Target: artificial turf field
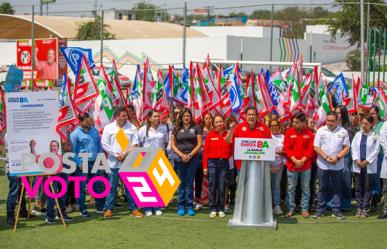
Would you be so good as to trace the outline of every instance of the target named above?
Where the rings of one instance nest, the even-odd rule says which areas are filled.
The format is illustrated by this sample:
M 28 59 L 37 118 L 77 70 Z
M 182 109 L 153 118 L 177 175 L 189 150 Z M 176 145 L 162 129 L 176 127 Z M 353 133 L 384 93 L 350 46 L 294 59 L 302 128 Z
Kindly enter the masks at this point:
M 0 249 L 31 248 L 70 248 L 74 249 L 95 248 L 191 248 L 199 249 L 204 248 L 242 248 L 298 248 L 327 248 L 331 249 L 338 248 L 346 249 L 351 248 L 387 249 L 387 221 L 378 221 L 374 212 L 369 218 L 360 220 L 354 217 L 354 213 L 346 213 L 347 220 L 338 221 L 328 215 L 319 220 L 311 219 L 305 219 L 298 215 L 293 218 L 278 217 L 278 230 L 242 228 L 229 228 L 227 223 L 232 214 L 228 214 L 224 219 L 218 218 L 210 219 L 208 210 L 202 210 L 194 217 L 178 217 L 174 208 L 167 209 L 161 217 L 134 218 L 129 216 L 125 208 L 116 209 L 113 218 L 109 220 L 104 219 L 90 208 L 91 218 L 80 217 L 76 212 L 69 214 L 73 219 L 66 230 L 60 221 L 53 225 L 45 224 L 42 215 L 30 220 L 20 219 L 16 234 L 6 222 L 6 196 L 8 189 L 8 181 L 4 173 L 4 167 L 1 163 L 0 174 Z

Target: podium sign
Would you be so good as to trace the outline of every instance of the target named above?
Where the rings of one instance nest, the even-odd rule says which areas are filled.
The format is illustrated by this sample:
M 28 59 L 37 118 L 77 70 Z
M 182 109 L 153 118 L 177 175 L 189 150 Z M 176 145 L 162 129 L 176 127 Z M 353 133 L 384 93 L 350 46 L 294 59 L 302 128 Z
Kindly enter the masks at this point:
M 275 161 L 275 151 L 276 143 L 274 139 L 249 138 L 235 138 L 234 157 L 235 160 L 248 160 L 271 161 Z

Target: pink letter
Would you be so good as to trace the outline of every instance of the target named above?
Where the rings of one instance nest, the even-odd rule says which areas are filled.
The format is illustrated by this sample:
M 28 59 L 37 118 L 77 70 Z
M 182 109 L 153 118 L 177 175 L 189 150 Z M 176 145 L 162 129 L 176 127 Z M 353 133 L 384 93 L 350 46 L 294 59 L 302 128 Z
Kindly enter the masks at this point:
M 57 176 L 51 176 L 53 177 L 49 177 L 44 183 L 44 191 L 46 195 L 50 198 L 59 198 L 63 197 L 67 190 L 67 186 L 65 180 Z M 61 189 L 58 193 L 52 192 L 52 190 L 50 186 L 52 182 L 53 182 L 56 181 L 61 184 Z
M 35 184 L 32 189 L 26 176 L 20 176 L 22 183 L 25 187 L 25 189 L 29 198 L 36 198 L 34 197 L 38 194 L 37 193 L 42 181 L 42 177 L 40 176 L 37 177 Z
M 111 188 L 110 183 L 105 177 L 99 176 L 95 176 L 89 180 L 88 185 L 87 184 L 89 194 L 94 198 L 103 198 L 107 196 L 110 191 Z M 93 186 L 93 185 L 96 181 L 100 181 L 104 183 L 105 187 L 105 191 L 99 194 L 94 191 Z
M 74 181 L 74 192 L 75 198 L 80 198 L 80 182 L 82 181 L 86 181 L 87 179 L 87 177 L 85 176 L 69 176 L 68 179 L 70 181 Z

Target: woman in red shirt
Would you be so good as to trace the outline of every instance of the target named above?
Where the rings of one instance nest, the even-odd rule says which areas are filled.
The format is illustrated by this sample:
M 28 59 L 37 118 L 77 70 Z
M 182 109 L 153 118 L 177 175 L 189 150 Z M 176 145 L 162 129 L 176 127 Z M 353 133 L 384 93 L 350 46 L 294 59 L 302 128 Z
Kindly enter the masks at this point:
M 225 139 L 228 133 L 225 127 L 224 118 L 220 115 L 216 115 L 214 118 L 214 126 L 215 130 L 209 132 L 206 139 L 203 154 L 203 171 L 204 175 L 208 174 L 209 184 L 209 199 L 210 217 L 213 218 L 217 216 L 217 211 L 221 218 L 225 217 L 224 209 L 225 207 L 225 189 L 227 172 L 229 169 L 229 159 L 231 155 L 231 146 Z

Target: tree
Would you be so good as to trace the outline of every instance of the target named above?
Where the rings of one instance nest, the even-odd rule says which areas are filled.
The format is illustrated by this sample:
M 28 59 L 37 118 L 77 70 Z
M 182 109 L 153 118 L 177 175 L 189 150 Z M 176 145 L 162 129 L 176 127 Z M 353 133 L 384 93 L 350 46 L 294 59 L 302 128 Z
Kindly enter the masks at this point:
M 227 16 L 234 17 L 239 17 L 246 16 L 248 15 L 244 12 L 232 12 Z
M 285 35 L 288 38 L 303 38 L 306 28 L 304 19 L 306 16 L 306 10 L 296 6 L 294 7 L 288 7 L 278 11 L 274 13 L 274 19 L 282 20 L 286 21 L 290 23 L 292 27 L 292 31 L 287 31 Z
M 271 11 L 267 10 L 255 10 L 249 17 L 249 18 L 256 19 L 270 19 L 271 17 Z
M 157 6 L 151 3 L 147 3 L 144 1 L 136 4 L 132 9 L 132 11 L 134 11 L 136 16 L 136 20 L 150 21 L 155 22 L 153 21 L 157 21 L 157 16 L 165 17 L 163 19 L 168 20 L 169 16 L 166 10 L 161 9 Z
M 9 14 L 13 15 L 15 12 L 12 6 L 9 2 L 4 2 L 0 4 L 0 13 L 3 14 Z
M 80 24 L 78 28 L 76 39 L 81 40 L 99 40 L 100 38 L 101 22 L 101 17 L 97 15 L 93 20 L 83 23 Z M 103 39 L 109 40 L 110 39 L 115 39 L 115 35 L 106 30 L 110 26 L 105 24 L 104 23 L 103 32 Z
M 341 6 L 341 10 L 335 13 L 335 18 L 332 19 L 329 25 L 329 30 L 332 36 L 340 35 L 341 37 L 345 36 L 349 36 L 348 42 L 352 45 L 356 45 L 360 47 L 360 4 L 344 4 L 341 2 L 354 2 L 351 0 L 340 1 L 336 0 L 337 6 Z M 387 7 L 380 5 L 374 5 L 370 4 L 370 18 L 369 22 L 371 28 L 387 28 L 387 18 L 385 14 L 387 11 Z M 383 3 L 383 0 L 365 0 L 365 2 L 370 2 L 375 3 Z M 367 18 L 368 7 L 367 3 L 365 3 L 364 11 L 365 13 L 365 18 Z

